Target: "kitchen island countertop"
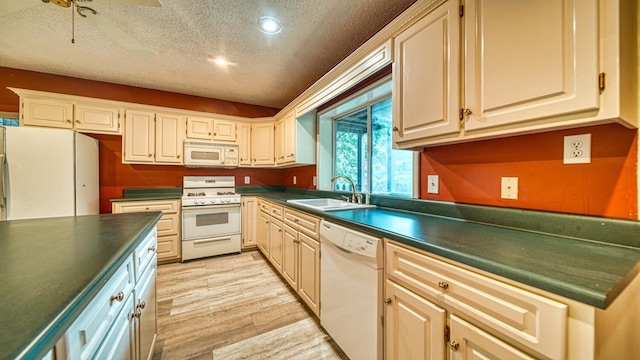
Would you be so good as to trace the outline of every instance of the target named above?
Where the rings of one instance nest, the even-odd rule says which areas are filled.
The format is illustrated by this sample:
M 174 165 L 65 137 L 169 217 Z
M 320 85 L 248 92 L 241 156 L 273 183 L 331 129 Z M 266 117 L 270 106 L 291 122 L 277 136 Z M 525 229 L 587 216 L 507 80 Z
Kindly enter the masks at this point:
M 7 221 L 0 221 L 0 301 L 3 305 L 3 310 L 0 314 L 0 359 L 41 358 L 50 350 L 106 282 L 146 236 L 152 231 L 161 216 L 160 211 L 151 213 L 111 214 Z
M 629 246 L 583 238 L 583 232 L 572 238 L 570 229 L 561 235 L 496 225 L 440 215 L 382 207 L 367 209 L 321 212 L 286 201 L 290 199 L 310 198 L 314 195 L 285 191 L 261 191 L 253 193 L 247 191 L 242 195 L 255 195 L 365 232 L 387 238 L 418 249 L 515 281 L 605 310 L 640 271 L 640 222 L 628 220 L 588 218 L 583 221 L 580 216 L 569 216 L 575 228 L 593 226 L 593 221 L 606 228 L 612 238 L 616 235 L 616 226 L 628 241 L 638 241 L 638 246 Z M 566 221 L 566 214 L 551 215 L 551 221 Z M 518 210 L 505 210 L 517 217 L 523 214 Z M 550 214 L 539 212 L 542 218 Z

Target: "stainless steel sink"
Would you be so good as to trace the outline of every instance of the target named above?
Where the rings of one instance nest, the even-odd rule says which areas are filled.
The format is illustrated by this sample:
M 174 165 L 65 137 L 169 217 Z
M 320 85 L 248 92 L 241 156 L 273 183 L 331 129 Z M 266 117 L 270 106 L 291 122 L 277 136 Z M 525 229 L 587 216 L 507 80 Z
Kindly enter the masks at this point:
M 315 199 L 306 199 L 286 200 L 288 202 L 311 208 L 320 211 L 327 211 L 350 210 L 370 208 L 375 208 L 375 205 L 370 205 L 353 203 L 335 199 L 327 198 L 319 198 Z

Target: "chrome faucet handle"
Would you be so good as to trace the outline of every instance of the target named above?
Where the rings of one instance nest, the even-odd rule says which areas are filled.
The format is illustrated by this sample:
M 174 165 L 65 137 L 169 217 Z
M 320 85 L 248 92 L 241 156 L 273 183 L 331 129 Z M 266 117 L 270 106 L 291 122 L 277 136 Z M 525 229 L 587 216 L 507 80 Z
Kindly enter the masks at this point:
M 343 198 L 345 201 L 349 202 L 351 201 L 350 197 L 342 195 L 340 195 L 342 199 Z
M 365 190 L 366 191 L 363 191 L 361 195 L 363 195 L 365 200 L 365 205 L 370 205 L 370 195 L 369 191 Z
M 355 196 L 357 196 L 357 202 L 358 204 L 362 204 L 363 194 L 359 193 Z

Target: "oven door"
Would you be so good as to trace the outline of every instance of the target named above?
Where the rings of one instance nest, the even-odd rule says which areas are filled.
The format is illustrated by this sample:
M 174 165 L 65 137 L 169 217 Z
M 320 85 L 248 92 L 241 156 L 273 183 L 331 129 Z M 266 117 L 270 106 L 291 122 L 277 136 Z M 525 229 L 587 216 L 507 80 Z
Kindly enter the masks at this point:
M 227 235 L 239 234 L 241 231 L 241 209 L 238 203 L 237 205 L 222 205 L 208 206 L 186 207 L 182 207 L 182 241 L 198 239 L 209 238 Z

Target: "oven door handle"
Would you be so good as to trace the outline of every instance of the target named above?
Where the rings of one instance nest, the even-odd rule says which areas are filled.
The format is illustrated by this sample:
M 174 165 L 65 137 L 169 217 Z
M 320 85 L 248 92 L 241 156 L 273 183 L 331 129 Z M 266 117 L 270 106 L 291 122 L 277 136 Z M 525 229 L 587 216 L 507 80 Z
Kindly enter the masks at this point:
M 241 204 L 230 204 L 228 205 L 215 205 L 195 206 L 190 206 L 184 207 L 183 205 L 182 209 L 183 213 L 186 212 L 190 211 L 203 210 L 218 209 L 233 208 L 239 208 Z
M 214 242 L 226 240 L 231 240 L 231 237 L 227 237 L 229 236 L 225 237 L 221 237 L 208 239 L 198 240 L 193 240 L 194 245 L 195 244 L 198 244 Z

